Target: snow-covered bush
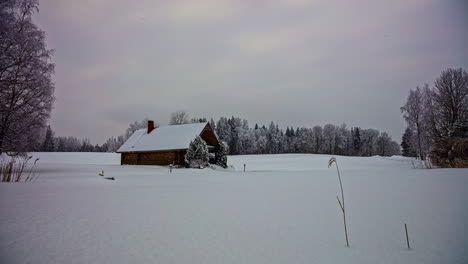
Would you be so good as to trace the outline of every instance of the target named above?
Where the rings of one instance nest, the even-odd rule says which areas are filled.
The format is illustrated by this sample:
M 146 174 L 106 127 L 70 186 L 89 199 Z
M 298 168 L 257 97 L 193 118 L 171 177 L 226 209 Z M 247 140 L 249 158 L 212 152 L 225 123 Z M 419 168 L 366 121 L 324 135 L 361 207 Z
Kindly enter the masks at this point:
M 185 162 L 192 168 L 202 168 L 207 166 L 208 164 L 209 156 L 208 147 L 205 141 L 199 136 L 197 136 L 194 140 L 190 142 L 190 145 L 185 156 Z
M 224 168 L 227 168 L 227 161 L 228 147 L 226 143 L 221 141 L 217 147 L 217 151 L 215 155 L 215 164 L 220 166 Z

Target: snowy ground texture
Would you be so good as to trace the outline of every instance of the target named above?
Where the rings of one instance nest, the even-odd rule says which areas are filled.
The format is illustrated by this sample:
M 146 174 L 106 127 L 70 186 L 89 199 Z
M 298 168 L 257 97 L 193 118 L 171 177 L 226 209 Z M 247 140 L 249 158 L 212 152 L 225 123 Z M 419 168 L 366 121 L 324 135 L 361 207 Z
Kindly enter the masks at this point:
M 345 246 L 341 214 L 336 198 L 339 193 L 339 186 L 335 168 L 327 169 L 328 155 L 270 155 L 229 157 L 229 162 L 237 170 L 189 169 L 177 169 L 170 175 L 167 167 L 149 166 L 119 166 L 119 154 L 79 153 L 34 153 L 40 159 L 38 169 L 40 176 L 35 183 L 0 183 L 0 263 L 259 263 L 468 263 L 468 169 L 414 169 L 409 159 L 398 157 L 385 158 L 337 157 L 342 175 L 349 228 L 350 248 Z M 408 224 L 412 250 L 407 251 L 403 223 Z M 107 177 L 115 177 L 116 181 L 105 180 L 97 175 L 102 169 Z M 248 172 L 242 171 L 244 162 Z

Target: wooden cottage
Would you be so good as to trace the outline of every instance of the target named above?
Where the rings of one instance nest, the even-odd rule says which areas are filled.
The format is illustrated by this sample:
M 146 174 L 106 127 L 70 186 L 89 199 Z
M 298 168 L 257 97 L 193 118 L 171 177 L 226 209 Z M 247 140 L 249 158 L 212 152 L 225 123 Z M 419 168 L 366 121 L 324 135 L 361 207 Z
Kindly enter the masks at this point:
M 190 143 L 196 136 L 200 136 L 207 144 L 210 152 L 215 152 L 218 144 L 218 140 L 216 135 L 209 123 L 197 123 L 178 125 L 154 127 L 154 121 L 148 121 L 148 128 L 138 130 L 116 151 L 121 154 L 121 164 L 140 165 L 167 165 L 171 164 L 178 165 L 185 165 L 185 155 Z

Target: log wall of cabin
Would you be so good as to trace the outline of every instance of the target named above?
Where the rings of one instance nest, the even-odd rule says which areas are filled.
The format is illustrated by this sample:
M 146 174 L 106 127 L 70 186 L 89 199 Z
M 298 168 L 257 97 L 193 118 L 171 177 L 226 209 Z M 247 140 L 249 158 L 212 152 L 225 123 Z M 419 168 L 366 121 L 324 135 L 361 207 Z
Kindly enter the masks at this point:
M 186 150 L 178 150 L 176 151 L 169 151 L 147 152 L 121 153 L 121 164 L 134 165 L 168 165 L 172 164 L 177 165 L 185 165 L 185 156 Z

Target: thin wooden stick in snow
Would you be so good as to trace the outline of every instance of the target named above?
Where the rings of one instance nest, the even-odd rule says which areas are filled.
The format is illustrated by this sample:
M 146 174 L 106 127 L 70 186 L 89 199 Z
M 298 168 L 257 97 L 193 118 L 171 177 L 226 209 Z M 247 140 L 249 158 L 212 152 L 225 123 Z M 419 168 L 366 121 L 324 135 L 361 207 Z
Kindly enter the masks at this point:
M 405 230 L 406 236 L 407 246 L 408 250 L 411 249 L 410 247 L 408 233 L 407 225 L 405 222 L 404 226 L 405 224 Z

